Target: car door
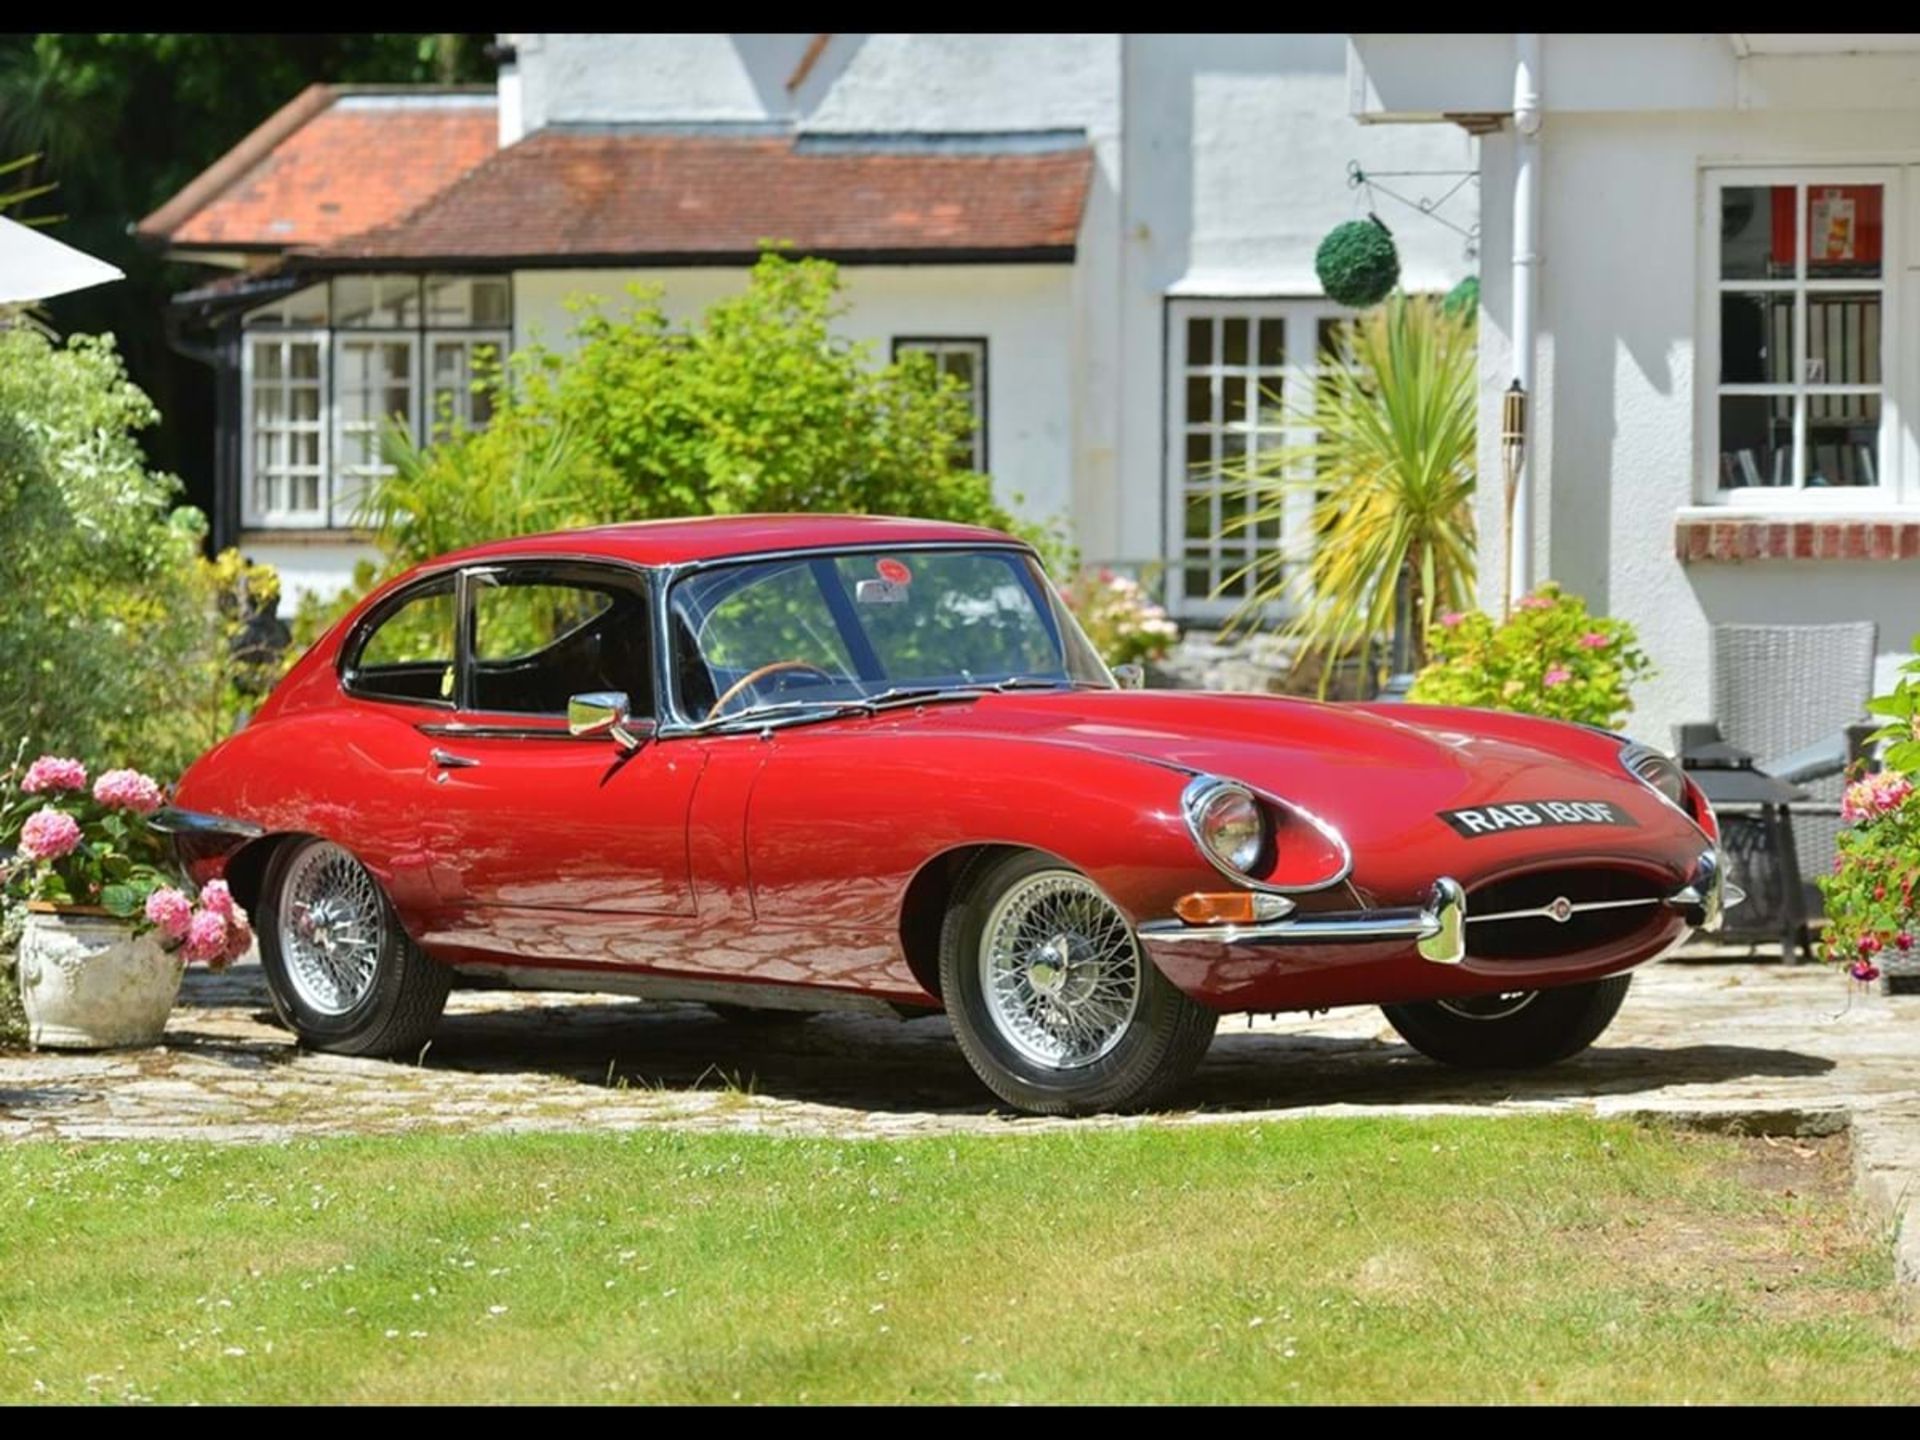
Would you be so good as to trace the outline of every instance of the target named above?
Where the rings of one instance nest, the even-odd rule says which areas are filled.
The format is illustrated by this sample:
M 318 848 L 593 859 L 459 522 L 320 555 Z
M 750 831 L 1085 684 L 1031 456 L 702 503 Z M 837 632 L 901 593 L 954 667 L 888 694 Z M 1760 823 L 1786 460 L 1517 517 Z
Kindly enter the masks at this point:
M 693 900 L 687 857 L 686 816 L 705 756 L 698 746 L 646 738 L 634 749 L 608 737 L 576 738 L 567 731 L 566 702 L 574 693 L 624 691 L 636 722 L 654 718 L 655 677 L 653 619 L 648 576 L 624 567 L 560 561 L 527 561 L 470 568 L 461 575 L 461 663 L 456 710 L 421 728 L 432 744 L 429 763 L 436 816 L 438 879 L 446 905 L 463 913 L 468 938 L 506 951 L 617 962 L 607 928 L 617 916 L 691 916 Z M 575 923 L 600 916 L 607 924 Z

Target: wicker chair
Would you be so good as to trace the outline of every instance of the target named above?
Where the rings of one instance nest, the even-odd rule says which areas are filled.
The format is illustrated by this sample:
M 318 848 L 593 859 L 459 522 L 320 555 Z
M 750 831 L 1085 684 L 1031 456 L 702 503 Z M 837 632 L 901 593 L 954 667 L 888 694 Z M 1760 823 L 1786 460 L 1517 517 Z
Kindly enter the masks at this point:
M 1675 727 L 1676 747 L 1682 755 L 1716 738 L 1751 754 L 1758 769 L 1799 786 L 1809 797 L 1790 808 L 1807 915 L 1819 914 L 1819 896 L 1811 881 L 1831 868 L 1840 827 L 1839 804 L 1848 766 L 1861 755 L 1864 737 L 1873 727 L 1863 723 L 1866 704 L 1872 693 L 1877 629 L 1872 621 L 1823 625 L 1780 626 L 1723 624 L 1713 628 L 1711 671 L 1712 723 Z

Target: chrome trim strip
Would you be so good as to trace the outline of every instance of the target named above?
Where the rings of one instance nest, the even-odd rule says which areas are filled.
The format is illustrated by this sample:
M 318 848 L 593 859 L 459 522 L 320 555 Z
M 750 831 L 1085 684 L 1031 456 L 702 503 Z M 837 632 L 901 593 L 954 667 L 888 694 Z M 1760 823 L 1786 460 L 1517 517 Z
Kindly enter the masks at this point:
M 1630 899 L 1582 902 L 1565 902 L 1564 910 L 1556 901 L 1537 907 L 1502 912 L 1471 915 L 1469 924 L 1535 918 L 1552 919 L 1564 924 L 1575 915 L 1590 912 L 1659 905 L 1673 901 L 1659 896 L 1650 896 Z
M 1465 897 L 1460 885 L 1447 876 L 1438 879 L 1426 905 L 1297 915 L 1278 920 L 1247 925 L 1191 926 L 1177 919 L 1150 921 L 1138 927 L 1142 939 L 1151 942 L 1227 944 L 1257 946 L 1407 940 L 1419 943 L 1423 957 L 1437 963 L 1458 963 L 1464 956 Z
M 159 832 L 184 837 L 214 837 L 244 840 L 259 838 L 267 833 L 262 827 L 247 822 L 202 812 L 196 812 L 169 806 L 152 813 L 147 822 L 149 827 Z

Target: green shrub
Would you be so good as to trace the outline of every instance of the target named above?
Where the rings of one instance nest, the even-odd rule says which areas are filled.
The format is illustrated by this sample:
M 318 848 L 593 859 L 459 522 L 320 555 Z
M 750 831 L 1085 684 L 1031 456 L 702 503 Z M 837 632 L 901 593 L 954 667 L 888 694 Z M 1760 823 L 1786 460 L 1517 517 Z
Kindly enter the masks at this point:
M 712 304 L 698 322 L 681 328 L 667 320 L 658 286 L 631 285 L 624 306 L 611 312 L 597 297 L 576 297 L 575 346 L 564 353 L 530 344 L 477 384 L 491 391 L 493 419 L 483 431 L 436 425 L 444 437 L 422 447 L 401 431 L 388 433 L 386 451 L 395 471 L 371 487 L 358 521 L 375 534 L 389 573 L 456 548 L 505 536 L 578 525 L 679 516 L 785 511 L 906 514 L 1020 530 L 1058 556 L 1061 546 L 1052 533 L 1019 523 L 994 500 L 988 476 L 955 466 L 974 421 L 958 385 L 919 354 L 876 365 L 868 346 L 834 335 L 831 324 L 845 309 L 835 266 L 768 253 L 754 267 L 745 291 Z M 342 607 L 339 600 L 308 605 L 296 629 L 316 630 Z
M 1630 624 L 1617 619 L 1591 616 L 1584 601 L 1550 582 L 1519 601 L 1512 616 L 1499 624 L 1483 612 L 1445 612 L 1427 637 L 1430 662 L 1418 674 L 1407 698 L 1420 703 L 1473 706 L 1538 715 L 1619 729 L 1631 712 L 1630 685 L 1651 667 Z
M 175 507 L 180 483 L 148 468 L 136 434 L 159 419 L 148 397 L 129 381 L 110 337 L 75 336 L 61 344 L 26 326 L 0 331 L 0 587 L 0 735 L 88 761 L 125 757 L 160 775 L 176 775 L 223 723 L 195 700 L 212 693 L 201 681 L 224 663 L 224 629 L 199 561 L 206 523 L 197 510 Z

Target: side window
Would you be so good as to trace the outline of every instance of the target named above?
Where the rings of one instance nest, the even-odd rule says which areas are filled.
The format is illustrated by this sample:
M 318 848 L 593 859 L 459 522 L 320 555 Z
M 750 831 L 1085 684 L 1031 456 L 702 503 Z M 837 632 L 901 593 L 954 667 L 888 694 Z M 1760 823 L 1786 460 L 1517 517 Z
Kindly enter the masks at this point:
M 478 711 L 548 716 L 563 715 L 571 695 L 591 691 L 625 691 L 636 716 L 653 713 L 648 619 L 644 589 L 594 581 L 545 570 L 474 573 L 470 580 L 473 616 L 472 708 Z
M 356 694 L 386 699 L 451 704 L 454 697 L 456 666 L 456 618 L 454 577 L 449 576 L 415 592 L 387 616 L 364 641 L 348 675 L 349 688 Z

